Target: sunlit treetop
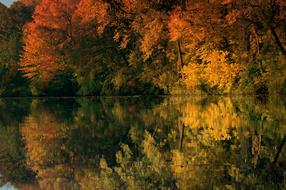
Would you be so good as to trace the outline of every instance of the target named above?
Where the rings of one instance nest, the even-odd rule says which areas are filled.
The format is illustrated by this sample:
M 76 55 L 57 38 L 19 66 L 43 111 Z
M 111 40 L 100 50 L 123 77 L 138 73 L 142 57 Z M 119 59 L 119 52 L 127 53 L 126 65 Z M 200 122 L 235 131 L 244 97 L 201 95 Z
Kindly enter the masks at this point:
M 90 23 L 92 25 L 97 25 L 97 30 L 99 34 L 102 34 L 103 33 L 106 26 L 110 21 L 110 19 L 108 11 L 109 7 L 108 3 L 104 2 L 105 1 L 87 0 L 81 0 L 77 7 L 76 16 L 79 16 L 81 19 L 82 24 Z

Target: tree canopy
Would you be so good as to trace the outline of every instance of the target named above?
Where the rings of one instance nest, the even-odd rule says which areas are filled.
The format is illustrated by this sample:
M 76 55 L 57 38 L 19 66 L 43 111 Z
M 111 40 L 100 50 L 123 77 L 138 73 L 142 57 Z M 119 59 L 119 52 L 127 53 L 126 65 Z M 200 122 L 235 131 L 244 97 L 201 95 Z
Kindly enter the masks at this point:
M 285 62 L 286 58 L 285 41 L 285 13 L 286 5 L 283 0 L 270 1 L 266 0 L 257 1 L 233 0 L 202 0 L 163 1 L 129 0 L 120 1 L 92 0 L 21 0 L 16 2 L 9 8 L 2 5 L 0 13 L 1 19 L 1 63 L 3 70 L 8 64 L 14 66 L 7 69 L 14 79 L 16 74 L 22 82 L 30 86 L 30 92 L 34 95 L 61 95 L 60 91 L 64 91 L 63 95 L 103 95 L 161 94 L 204 93 L 213 94 L 236 93 L 262 94 L 269 93 L 285 93 Z M 1 82 L 10 84 L 14 81 L 6 81 L 8 77 L 6 71 L 2 76 Z

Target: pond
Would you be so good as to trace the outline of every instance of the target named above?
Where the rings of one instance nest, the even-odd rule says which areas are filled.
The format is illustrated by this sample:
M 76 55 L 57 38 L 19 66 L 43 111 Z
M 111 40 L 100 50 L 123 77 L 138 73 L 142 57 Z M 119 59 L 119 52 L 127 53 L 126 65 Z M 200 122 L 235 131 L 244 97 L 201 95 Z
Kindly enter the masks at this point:
M 74 98 L 28 98 L 0 99 L 0 189 L 60 189 L 74 190 L 81 189 L 190 189 L 286 189 L 286 102 L 284 97 L 271 97 L 267 98 L 251 97 L 181 97 L 96 97 Z

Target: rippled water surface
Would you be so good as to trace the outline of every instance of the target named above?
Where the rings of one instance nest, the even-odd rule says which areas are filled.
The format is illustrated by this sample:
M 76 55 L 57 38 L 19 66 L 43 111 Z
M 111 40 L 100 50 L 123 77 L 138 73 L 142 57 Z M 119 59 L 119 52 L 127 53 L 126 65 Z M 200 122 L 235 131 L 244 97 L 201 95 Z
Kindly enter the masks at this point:
M 199 189 L 286 189 L 286 101 L 284 97 L 259 98 L 255 97 L 124 97 L 106 97 L 104 98 L 72 98 L 0 99 L 0 188 L 5 189 L 49 189 L 53 190 L 92 189 Z

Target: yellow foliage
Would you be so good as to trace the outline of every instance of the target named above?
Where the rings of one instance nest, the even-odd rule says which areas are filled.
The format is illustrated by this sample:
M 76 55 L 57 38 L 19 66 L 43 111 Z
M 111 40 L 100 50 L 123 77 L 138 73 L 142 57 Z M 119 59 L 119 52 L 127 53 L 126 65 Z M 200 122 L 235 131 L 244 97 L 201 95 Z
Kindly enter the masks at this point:
M 183 77 L 183 81 L 186 85 L 188 89 L 193 90 L 198 86 L 203 78 L 202 79 L 203 73 L 203 72 L 205 65 L 197 64 L 192 62 L 186 66 L 183 67 L 182 71 Z
M 155 145 L 155 141 L 153 137 L 148 133 L 146 133 L 146 138 L 143 143 L 144 152 L 146 156 L 154 165 L 153 165 L 156 172 L 160 173 L 160 170 L 164 168 L 166 164 L 164 159 L 160 153 L 158 149 Z
M 215 50 L 210 53 L 206 53 L 201 55 L 201 59 L 203 60 L 203 63 L 192 62 L 186 66 L 183 67 L 182 72 L 183 76 L 183 81 L 191 91 L 203 82 L 204 82 L 210 87 L 214 87 L 218 89 L 222 92 L 230 92 L 233 84 L 235 80 L 243 69 L 243 66 L 240 64 L 232 63 L 228 63 L 227 56 L 229 56 L 229 53 L 224 51 Z
M 195 104 L 192 102 L 188 102 L 182 110 L 183 115 L 182 117 L 182 121 L 185 125 L 194 129 L 203 129 L 201 136 L 203 142 L 208 143 L 214 140 L 225 140 L 230 138 L 229 133 L 231 129 L 238 128 L 241 124 L 242 120 L 236 112 L 234 107 L 230 99 L 222 99 L 215 103 L 211 103 L 206 109 L 202 109 L 199 105 Z

